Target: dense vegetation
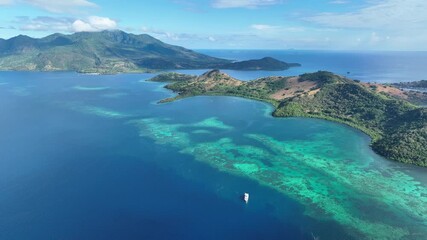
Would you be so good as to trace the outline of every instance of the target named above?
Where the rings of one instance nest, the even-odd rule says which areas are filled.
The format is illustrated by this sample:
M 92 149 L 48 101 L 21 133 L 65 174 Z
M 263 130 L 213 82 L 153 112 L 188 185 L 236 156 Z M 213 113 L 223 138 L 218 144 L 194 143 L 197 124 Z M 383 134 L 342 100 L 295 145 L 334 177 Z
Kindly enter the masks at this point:
M 273 115 L 279 117 L 288 117 L 292 116 L 311 117 L 326 119 L 343 123 L 359 129 L 371 136 L 373 141 L 372 146 L 375 151 L 387 158 L 406 163 L 427 166 L 427 110 L 416 106 L 406 101 L 400 100 L 380 93 L 358 82 L 327 72 L 322 71 L 315 73 L 301 75 L 298 79 L 298 85 L 308 81 L 316 84 L 308 90 L 298 90 L 280 100 L 272 97 L 276 93 L 291 88 L 297 89 L 295 85 L 292 85 L 291 78 L 281 77 L 269 77 L 247 82 L 240 81 L 218 71 L 212 71 L 198 77 L 180 78 L 181 80 L 175 81 L 165 87 L 179 93 L 179 95 L 165 101 L 172 101 L 178 98 L 200 95 L 230 95 L 256 99 L 272 103 L 276 108 Z M 156 80 L 167 80 L 167 75 L 159 75 Z
M 319 87 L 321 87 L 327 84 L 330 84 L 339 82 L 343 80 L 344 79 L 330 72 L 324 71 L 320 71 L 314 74 L 310 73 L 306 73 L 299 76 L 299 81 L 301 82 L 308 81 L 312 81 L 316 82 Z
M 46 71 L 57 70 L 68 70 L 84 72 L 98 72 L 105 73 L 140 71 L 145 71 L 150 69 L 202 68 L 230 63 L 226 60 L 211 57 L 180 47 L 166 44 L 146 34 L 138 35 L 130 34 L 120 31 L 104 31 L 102 32 L 82 32 L 69 35 L 55 34 L 40 39 L 36 39 L 21 35 L 7 40 L 0 41 L 0 69 L 11 70 L 42 70 Z
M 406 112 L 388 123 L 386 131 L 387 135 L 378 141 L 374 142 L 373 147 L 377 152 L 390 158 L 402 161 L 403 162 L 415 164 L 423 166 L 427 166 L 427 149 L 426 145 L 427 141 L 427 109 L 420 109 L 420 108 Z
M 71 71 L 105 73 L 130 72 L 141 72 L 170 69 L 183 69 L 230 68 L 242 70 L 261 70 L 271 65 L 277 68 L 272 70 L 282 70 L 284 66 L 294 66 L 271 58 L 233 63 L 229 60 L 211 57 L 177 46 L 166 44 L 146 34 L 137 35 L 126 33 L 122 31 L 104 31 L 102 32 L 82 32 L 69 35 L 59 34 L 54 34 L 44 38 L 36 39 L 21 35 L 7 40 L 0 39 L 0 70 L 47 71 L 57 71 L 62 70 Z
M 194 78 L 196 76 L 190 75 L 177 73 L 173 72 L 168 72 L 170 73 L 166 73 L 159 75 L 158 75 L 150 79 L 151 81 L 158 82 L 181 82 L 190 80 Z

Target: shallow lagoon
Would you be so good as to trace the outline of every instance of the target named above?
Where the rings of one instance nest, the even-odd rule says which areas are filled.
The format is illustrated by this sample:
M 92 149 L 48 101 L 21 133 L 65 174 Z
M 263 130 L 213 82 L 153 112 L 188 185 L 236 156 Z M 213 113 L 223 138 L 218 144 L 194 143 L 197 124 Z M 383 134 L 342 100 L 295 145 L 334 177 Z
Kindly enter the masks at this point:
M 385 160 L 370 150 L 368 137 L 358 131 L 342 125 L 321 120 L 296 118 L 276 119 L 266 114 L 272 108 L 264 103 L 229 97 L 198 97 L 160 105 L 154 103 L 171 94 L 159 84 L 140 81 L 153 76 L 149 74 L 104 76 L 91 76 L 72 73 L 0 73 L 2 82 L 8 83 L 0 87 L 0 197 L 0 239 L 46 238 L 77 239 L 172 239 L 311 239 L 315 236 L 325 239 L 423 239 L 427 234 L 427 175 L 425 169 L 403 165 Z M 251 192 L 250 204 L 246 205 L 240 199 L 242 192 Z

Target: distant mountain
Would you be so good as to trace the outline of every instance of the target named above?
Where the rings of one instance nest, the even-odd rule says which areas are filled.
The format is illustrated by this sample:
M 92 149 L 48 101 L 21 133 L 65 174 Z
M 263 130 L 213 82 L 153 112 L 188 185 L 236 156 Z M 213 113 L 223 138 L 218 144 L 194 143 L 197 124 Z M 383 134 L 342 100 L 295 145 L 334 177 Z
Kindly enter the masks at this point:
M 70 35 L 54 34 L 43 38 L 37 39 L 22 35 L 6 40 L 0 39 L 0 70 L 49 71 L 69 71 L 105 73 L 128 72 L 138 72 L 152 70 L 175 69 L 196 69 L 219 68 L 225 69 L 228 65 L 231 69 L 251 70 L 255 68 L 242 61 L 241 65 L 237 65 L 229 60 L 212 57 L 189 50 L 182 47 L 166 44 L 146 34 L 136 35 L 117 30 L 115 31 L 89 32 L 74 33 Z M 268 63 L 264 60 L 258 60 L 258 69 L 263 69 Z M 269 59 L 276 67 L 280 61 Z
M 146 34 L 139 35 L 129 34 L 122 31 L 105 31 L 101 32 L 83 32 L 70 35 L 54 34 L 40 39 L 36 39 L 21 35 L 8 40 L 0 41 L 0 69 L 7 70 L 39 70 L 43 71 L 66 70 L 85 72 L 120 72 L 141 71 L 149 69 L 174 69 L 214 67 L 220 65 L 229 63 L 228 60 L 220 59 L 197 53 L 193 51 L 180 47 L 166 44 Z
M 227 64 L 222 67 L 224 69 L 228 69 L 243 70 L 241 69 L 250 70 L 268 70 L 270 71 L 285 70 L 289 69 L 291 67 L 297 67 L 301 66 L 301 64 L 295 63 L 286 63 L 270 57 L 266 57 L 261 59 L 260 59 L 237 62 Z

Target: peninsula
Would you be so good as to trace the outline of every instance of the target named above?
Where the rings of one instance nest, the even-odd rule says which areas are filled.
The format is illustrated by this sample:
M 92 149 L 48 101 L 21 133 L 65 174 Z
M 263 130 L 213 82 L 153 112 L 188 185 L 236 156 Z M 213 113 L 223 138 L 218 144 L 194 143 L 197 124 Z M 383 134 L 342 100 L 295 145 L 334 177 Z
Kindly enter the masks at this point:
M 25 71 L 74 71 L 86 73 L 95 73 L 110 74 L 124 72 L 149 72 L 168 69 L 208 69 L 213 68 L 243 70 L 283 70 L 300 65 L 296 63 L 288 63 L 269 57 L 258 59 L 238 62 L 209 56 L 181 47 L 168 44 L 146 34 L 137 35 L 117 30 L 113 31 L 91 32 L 80 32 L 69 35 L 61 34 L 54 34 L 38 39 L 22 35 L 6 40 L 0 38 L 0 70 Z
M 421 166 L 427 166 L 427 110 L 415 104 L 425 104 L 425 100 L 416 93 L 402 90 L 392 86 L 364 83 L 346 78 L 329 72 L 322 71 L 305 74 L 295 77 L 267 77 L 249 81 L 242 81 L 234 78 L 218 70 L 212 70 L 200 76 L 196 76 L 174 73 L 167 73 L 159 75 L 149 80 L 160 82 L 170 82 L 165 87 L 177 93 L 177 96 L 160 101 L 167 102 L 192 96 L 207 95 L 213 95 L 236 96 L 258 100 L 271 103 L 275 108 L 272 116 L 281 117 L 308 117 L 319 118 L 343 123 L 361 130 L 372 138 L 372 148 L 381 155 L 389 159 Z

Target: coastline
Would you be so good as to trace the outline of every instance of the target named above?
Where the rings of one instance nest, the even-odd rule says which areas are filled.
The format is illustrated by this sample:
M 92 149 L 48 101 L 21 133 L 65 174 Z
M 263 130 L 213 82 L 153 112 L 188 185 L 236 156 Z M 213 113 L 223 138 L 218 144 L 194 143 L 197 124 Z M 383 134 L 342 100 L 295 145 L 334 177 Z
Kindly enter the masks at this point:
M 295 117 L 302 118 L 308 118 L 319 119 L 337 123 L 339 123 L 360 131 L 365 134 L 372 140 L 370 145 L 372 150 L 373 150 L 379 155 L 390 161 L 394 161 L 389 159 L 376 152 L 372 146 L 373 142 L 379 138 L 378 134 L 373 133 L 372 131 L 362 126 L 343 121 L 343 120 L 336 118 L 324 116 L 310 115 L 309 114 L 305 115 L 297 115 L 299 114 L 285 116 L 281 116 L 275 115 L 275 112 L 278 108 L 279 103 L 272 100 L 267 100 L 260 98 L 253 98 L 241 95 L 212 94 L 199 95 L 187 96 L 182 96 L 172 90 L 168 89 L 165 84 L 164 88 L 175 94 L 175 96 L 163 99 L 157 102 L 159 104 L 171 103 L 176 101 L 183 100 L 189 98 L 202 96 L 211 97 L 235 97 L 244 99 L 254 101 L 265 103 L 271 105 L 271 110 L 269 113 L 269 115 L 275 118 L 291 118 Z
M 404 137 L 419 129 L 412 124 L 421 124 L 421 129 L 424 123 L 424 108 L 400 99 L 391 98 L 364 88 L 357 82 L 334 75 L 344 82 L 324 83 L 326 93 L 321 93 L 323 98 L 332 91 L 336 92 L 352 90 L 363 91 L 360 95 L 361 99 L 375 96 L 376 101 L 380 101 L 380 104 L 386 104 L 387 110 L 379 114 L 380 118 L 372 122 L 359 117 L 347 116 L 348 112 L 336 113 L 328 113 L 331 106 L 326 105 L 323 111 L 310 111 L 310 101 L 306 99 L 301 103 L 298 102 L 301 97 L 293 97 L 289 99 L 282 100 L 274 99 L 264 94 L 255 95 L 247 90 L 242 90 L 242 84 L 246 84 L 227 75 L 222 75 L 222 79 L 218 76 L 208 74 L 223 74 L 216 70 L 214 70 L 192 80 L 174 81 L 167 81 L 163 78 L 162 82 L 167 82 L 165 88 L 172 91 L 175 95 L 159 101 L 158 103 L 166 103 L 191 97 L 198 96 L 226 96 L 237 97 L 267 103 L 272 106 L 271 116 L 279 118 L 293 117 L 312 118 L 325 120 L 346 125 L 362 132 L 370 137 L 370 148 L 377 154 L 390 161 L 394 161 L 426 167 L 427 165 L 423 157 L 424 147 L 417 146 L 423 143 L 393 142 L 401 138 L 400 134 Z M 409 122 L 405 119 L 412 114 L 419 115 L 419 118 Z M 377 111 L 376 106 L 369 106 L 370 102 L 362 102 L 368 106 L 367 111 Z M 357 105 L 359 100 L 352 100 L 346 99 L 345 101 L 355 102 Z M 212 85 L 213 81 L 219 81 L 218 86 Z M 268 81 L 264 79 L 258 79 L 254 81 L 262 82 Z M 400 114 L 393 117 L 393 111 L 397 111 Z M 352 111 L 357 111 L 346 105 L 344 105 Z M 155 80 L 150 79 L 146 81 L 157 81 L 159 78 Z M 338 105 L 342 107 L 340 102 L 337 98 Z M 204 90 L 202 87 L 210 86 Z M 419 132 L 422 138 L 422 132 Z M 412 148 L 416 146 L 416 150 Z

